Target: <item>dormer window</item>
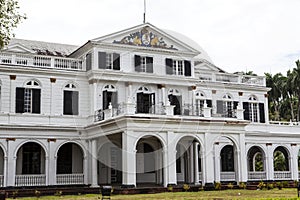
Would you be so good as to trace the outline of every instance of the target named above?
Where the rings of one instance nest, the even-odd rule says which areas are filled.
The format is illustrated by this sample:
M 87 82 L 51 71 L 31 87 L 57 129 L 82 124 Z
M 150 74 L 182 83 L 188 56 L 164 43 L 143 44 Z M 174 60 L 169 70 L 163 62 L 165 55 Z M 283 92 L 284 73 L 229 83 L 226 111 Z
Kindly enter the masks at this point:
M 172 75 L 185 76 L 191 76 L 191 62 L 187 60 L 178 60 L 167 58 L 166 59 L 166 74 Z
M 24 87 L 17 87 L 16 90 L 16 113 L 33 113 L 38 114 L 40 113 L 41 101 L 41 92 L 40 85 L 37 81 L 33 80 L 31 81 L 26 82 Z
M 140 72 L 153 73 L 153 57 L 151 57 L 135 55 L 135 70 L 136 72 Z
M 101 69 L 107 69 L 116 70 L 120 70 L 120 54 L 116 53 L 102 52 L 98 52 L 98 68 Z

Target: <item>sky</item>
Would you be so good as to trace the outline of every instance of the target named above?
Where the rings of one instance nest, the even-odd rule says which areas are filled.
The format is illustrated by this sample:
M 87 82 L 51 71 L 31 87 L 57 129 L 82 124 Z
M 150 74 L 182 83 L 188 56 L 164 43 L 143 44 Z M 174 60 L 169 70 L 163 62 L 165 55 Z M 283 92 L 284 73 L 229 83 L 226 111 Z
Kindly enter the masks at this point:
M 286 75 L 286 71 L 295 67 L 295 61 L 300 59 L 300 0 L 146 0 L 146 21 L 159 28 L 171 30 L 184 34 L 200 45 L 208 54 L 215 65 L 228 72 L 251 71 L 261 76 L 266 72 L 273 74 L 280 72 Z M 135 26 L 143 23 L 144 0 L 26 0 L 18 0 L 21 12 L 25 13 L 28 17 L 14 30 L 16 38 L 78 45 L 82 45 L 89 40 Z

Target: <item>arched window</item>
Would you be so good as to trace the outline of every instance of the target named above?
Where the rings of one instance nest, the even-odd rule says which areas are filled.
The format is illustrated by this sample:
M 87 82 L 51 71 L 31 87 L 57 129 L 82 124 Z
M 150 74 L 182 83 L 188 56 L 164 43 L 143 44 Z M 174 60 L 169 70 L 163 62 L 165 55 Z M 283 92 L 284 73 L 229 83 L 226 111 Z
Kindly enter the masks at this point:
M 66 115 L 78 115 L 79 99 L 79 92 L 77 91 L 77 87 L 72 83 L 68 83 L 70 84 L 65 85 L 63 93 L 63 114 Z
M 247 102 L 243 102 L 244 115 L 244 119 L 246 120 L 250 120 L 252 122 L 259 122 L 264 123 L 265 121 L 264 104 L 265 103 L 259 103 L 257 97 L 253 95 L 251 95 L 248 99 L 248 101 Z
M 220 113 L 222 117 L 235 117 L 235 113 L 234 111 L 236 108 L 238 104 L 238 102 L 233 101 L 233 99 L 231 95 L 229 94 L 225 94 L 224 96 L 223 94 L 222 100 L 217 100 L 217 112 L 219 115 Z
M 137 113 L 149 113 L 154 114 L 155 112 L 155 93 L 152 93 L 150 89 L 144 86 L 143 86 L 139 88 L 137 92 Z
M 170 105 L 174 105 L 175 106 L 174 109 L 174 115 L 181 115 L 182 99 L 181 93 L 176 89 L 170 89 L 168 93 L 168 97 L 170 102 Z
M 39 114 L 41 111 L 41 90 L 39 82 L 36 81 L 36 80 L 32 80 L 25 83 L 24 87 L 17 87 L 16 90 L 16 113 L 34 113 Z
M 103 110 L 108 109 L 110 102 L 113 108 L 117 108 L 118 104 L 117 93 L 116 87 L 113 85 L 107 85 L 103 88 L 102 92 L 103 100 Z
M 212 107 L 212 100 L 206 98 L 206 96 L 204 92 L 200 91 L 196 91 L 195 95 L 196 105 L 195 104 L 196 110 L 196 115 L 199 116 L 203 116 L 203 111 L 204 105 L 206 102 L 207 106 L 207 107 Z

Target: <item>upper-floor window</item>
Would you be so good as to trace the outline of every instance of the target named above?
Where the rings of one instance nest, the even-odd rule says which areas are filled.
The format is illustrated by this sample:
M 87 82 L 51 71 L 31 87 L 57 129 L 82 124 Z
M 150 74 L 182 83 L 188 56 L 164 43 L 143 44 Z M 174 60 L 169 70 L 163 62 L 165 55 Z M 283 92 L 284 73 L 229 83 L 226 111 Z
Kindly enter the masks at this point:
M 105 69 L 120 70 L 120 54 L 116 53 L 100 52 L 98 52 L 98 68 L 101 69 Z
M 139 88 L 137 92 L 137 113 L 150 113 L 154 114 L 155 112 L 155 93 L 153 93 L 146 87 L 143 86 Z
M 257 97 L 253 95 L 248 98 L 248 102 L 243 102 L 244 115 L 244 119 L 247 120 L 249 120 L 253 122 L 259 122 L 264 123 L 265 121 L 264 107 L 264 103 L 259 103 Z
M 17 87 L 16 90 L 16 113 L 35 113 L 39 114 L 40 113 L 41 101 L 41 93 L 40 84 L 36 81 L 32 80 L 27 82 L 24 87 Z
M 178 60 L 167 58 L 166 59 L 166 74 L 174 75 L 191 76 L 191 62 L 187 60 Z
M 204 92 L 200 91 L 196 91 L 195 95 L 195 99 L 196 105 L 195 104 L 196 110 L 196 115 L 200 116 L 204 116 L 203 109 L 206 102 L 207 107 L 212 107 L 212 100 L 208 99 L 207 98 Z
M 89 53 L 86 55 L 86 70 L 88 71 L 92 69 L 92 55 L 93 54 Z
M 233 100 L 232 96 L 228 94 L 225 94 L 222 99 L 223 100 L 217 100 L 217 114 L 221 114 L 222 117 L 235 117 L 235 109 L 237 108 L 238 102 Z
M 71 83 L 69 83 L 64 87 L 63 96 L 63 114 L 66 115 L 78 115 L 78 111 L 79 103 L 78 105 L 79 97 L 79 93 L 75 85 Z
M 168 93 L 168 98 L 170 102 L 170 105 L 174 105 L 175 106 L 174 109 L 174 115 L 181 115 L 182 111 L 182 97 L 180 92 L 178 91 L 180 90 L 174 89 L 170 89 Z
M 135 71 L 138 72 L 142 72 L 153 73 L 153 57 L 149 57 L 143 56 L 135 55 Z
M 109 105 L 110 104 L 111 104 L 113 108 L 117 108 L 118 104 L 117 93 L 116 87 L 113 85 L 106 85 L 103 89 L 102 94 L 103 92 L 103 110 L 108 109 Z

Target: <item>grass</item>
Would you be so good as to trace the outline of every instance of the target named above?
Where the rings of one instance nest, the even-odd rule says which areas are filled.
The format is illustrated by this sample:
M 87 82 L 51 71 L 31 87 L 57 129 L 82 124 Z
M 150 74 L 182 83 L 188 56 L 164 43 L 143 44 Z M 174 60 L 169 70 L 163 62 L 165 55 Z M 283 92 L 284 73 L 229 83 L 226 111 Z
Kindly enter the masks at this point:
M 297 199 L 297 189 L 283 189 L 281 190 L 275 189 L 271 190 L 233 190 L 211 191 L 187 192 L 177 192 L 150 194 L 128 195 L 113 195 L 110 200 L 195 200 L 208 199 L 215 200 L 244 199 L 248 200 L 253 199 L 276 200 L 285 199 Z M 54 196 L 48 196 L 37 198 L 38 197 L 24 198 L 17 198 L 23 200 L 35 200 L 39 199 L 44 200 L 50 199 L 49 200 L 59 199 L 68 200 L 96 200 L 101 199 L 101 195 L 89 194 L 90 195 L 67 196 L 60 196 L 62 197 Z

